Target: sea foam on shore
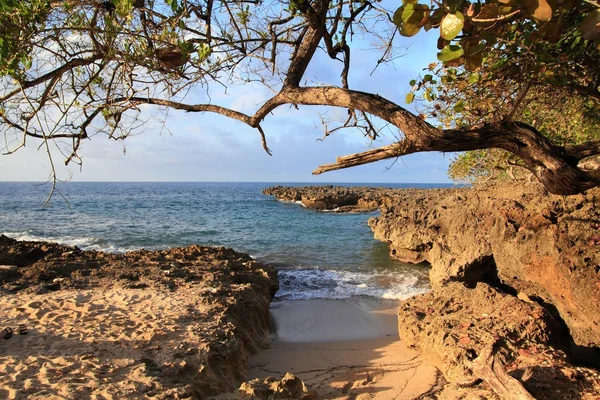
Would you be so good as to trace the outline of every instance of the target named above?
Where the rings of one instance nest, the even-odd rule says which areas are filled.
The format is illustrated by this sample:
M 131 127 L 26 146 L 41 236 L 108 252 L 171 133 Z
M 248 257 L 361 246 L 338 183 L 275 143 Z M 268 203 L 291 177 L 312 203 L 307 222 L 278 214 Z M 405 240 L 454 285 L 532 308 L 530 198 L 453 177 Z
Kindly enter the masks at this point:
M 275 297 L 284 300 L 335 299 L 346 299 L 358 296 L 385 299 L 405 299 L 414 295 L 424 293 L 430 289 L 427 277 L 427 269 L 404 271 L 371 271 L 325 270 L 317 268 L 310 269 L 284 269 L 279 271 L 278 275 L 280 283 L 280 289 Z

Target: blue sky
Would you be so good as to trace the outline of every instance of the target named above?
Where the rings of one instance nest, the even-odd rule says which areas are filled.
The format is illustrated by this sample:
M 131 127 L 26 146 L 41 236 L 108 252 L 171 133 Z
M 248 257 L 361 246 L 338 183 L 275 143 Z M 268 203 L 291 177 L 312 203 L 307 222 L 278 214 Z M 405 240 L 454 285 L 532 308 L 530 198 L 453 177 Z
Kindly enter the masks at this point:
M 84 166 L 63 167 L 60 154 L 55 157 L 59 178 L 77 181 L 254 181 L 277 182 L 378 182 L 436 183 L 449 182 L 446 172 L 452 154 L 425 153 L 406 156 L 396 161 L 387 160 L 364 166 L 312 176 L 311 172 L 319 165 L 333 162 L 337 156 L 363 151 L 389 143 L 395 132 L 388 131 L 389 140 L 372 143 L 357 132 L 339 131 L 324 141 L 317 141 L 323 134 L 320 116 L 326 112 L 329 119 L 345 115 L 345 110 L 321 107 L 302 107 L 298 110 L 285 106 L 278 109 L 264 121 L 263 125 L 273 156 L 268 156 L 262 149 L 258 132 L 239 122 L 219 115 L 184 113 L 171 110 L 166 120 L 168 131 L 150 123 L 144 133 L 121 142 L 112 141 L 102 134 L 85 143 L 80 151 Z M 370 76 L 380 53 L 370 50 L 368 44 L 360 43 L 353 49 L 350 88 L 376 93 L 401 105 L 410 89 L 408 82 L 419 74 L 430 62 L 435 61 L 437 36 L 421 33 L 412 38 L 402 38 L 401 44 L 408 46 L 407 55 L 398 59 L 392 64 L 382 65 Z M 48 178 L 50 168 L 44 149 L 37 149 L 38 143 L 30 140 L 27 147 L 12 155 L 1 157 L 0 180 L 42 181 Z M 258 84 L 228 87 L 227 93 L 214 91 L 210 95 L 221 104 L 251 114 L 268 98 L 269 92 Z M 309 84 L 339 84 L 340 63 L 330 60 L 323 53 L 313 60 L 305 76 Z M 201 88 L 189 95 L 188 102 L 200 102 L 205 97 Z

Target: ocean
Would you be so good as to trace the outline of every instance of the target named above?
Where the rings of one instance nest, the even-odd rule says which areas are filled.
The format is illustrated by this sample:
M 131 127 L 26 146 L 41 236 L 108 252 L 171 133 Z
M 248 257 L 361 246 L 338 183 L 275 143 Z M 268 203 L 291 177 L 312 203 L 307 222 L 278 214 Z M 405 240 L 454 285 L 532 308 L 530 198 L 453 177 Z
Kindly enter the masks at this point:
M 344 214 L 312 211 L 295 204 L 283 202 L 262 194 L 263 189 L 274 185 L 302 186 L 307 184 L 294 183 L 62 183 L 48 206 L 42 207 L 50 186 L 24 182 L 0 182 L 0 233 L 19 240 L 46 240 L 79 247 L 84 250 L 119 252 L 138 249 L 159 249 L 193 244 L 230 247 L 276 267 L 279 271 L 280 289 L 276 296 L 279 300 L 324 299 L 342 299 L 358 296 L 391 299 L 401 299 L 429 290 L 428 267 L 403 263 L 389 258 L 387 245 L 375 240 L 366 221 L 378 213 Z M 339 184 L 345 186 L 372 186 L 397 188 L 418 187 L 447 187 L 451 185 L 405 184 Z

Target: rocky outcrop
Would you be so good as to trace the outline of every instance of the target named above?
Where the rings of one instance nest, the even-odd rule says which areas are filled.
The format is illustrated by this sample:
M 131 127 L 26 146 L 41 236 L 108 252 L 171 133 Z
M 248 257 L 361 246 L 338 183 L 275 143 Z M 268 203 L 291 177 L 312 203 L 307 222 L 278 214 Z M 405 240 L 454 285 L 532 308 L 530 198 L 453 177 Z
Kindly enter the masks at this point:
M 460 398 L 459 393 L 480 396 L 472 398 L 525 399 L 547 399 L 566 400 L 593 399 L 600 389 L 600 376 L 595 370 L 570 364 L 564 352 L 559 349 L 565 338 L 561 323 L 545 308 L 536 303 L 523 301 L 516 297 L 498 290 L 485 283 L 477 283 L 474 288 L 468 288 L 459 282 L 450 282 L 442 288 L 407 300 L 399 307 L 399 336 L 406 345 L 420 349 L 442 372 L 447 381 L 451 383 L 444 391 L 455 393 L 449 398 Z
M 380 205 L 382 200 L 387 193 L 391 193 L 392 189 L 364 187 L 345 187 L 328 185 L 328 186 L 286 187 L 279 186 L 268 188 L 263 191 L 264 194 L 275 196 L 278 200 L 301 203 L 304 207 L 320 211 L 347 212 L 367 212 L 377 210 Z
M 430 278 L 434 291 L 453 281 L 459 281 L 472 288 L 477 282 L 485 282 L 544 306 L 566 325 L 576 346 L 600 347 L 600 215 L 595 208 L 600 198 L 600 191 L 594 190 L 582 195 L 566 197 L 550 195 L 538 186 L 531 185 L 428 192 L 424 191 L 402 200 L 387 198 L 381 208 L 381 216 L 369 220 L 376 238 L 390 243 L 392 255 L 404 261 L 428 261 L 432 266 Z
M 407 263 L 430 263 L 431 292 L 408 300 L 399 309 L 399 331 L 402 341 L 426 353 L 454 387 L 445 387 L 439 398 L 456 398 L 465 395 L 486 398 L 529 399 L 532 394 L 539 398 L 566 399 L 593 398 L 600 390 L 600 380 L 596 371 L 569 363 L 600 365 L 600 214 L 596 206 L 600 200 L 600 190 L 594 189 L 580 195 L 565 197 L 548 194 L 540 185 L 533 184 L 462 189 L 392 190 L 387 189 L 373 192 L 382 214 L 368 221 L 376 238 L 389 244 L 392 256 Z M 297 201 L 308 197 L 314 203 L 334 189 L 289 188 L 289 192 L 279 189 Z M 351 198 L 352 188 L 345 188 L 344 198 Z M 364 188 L 358 188 L 354 197 L 361 196 Z
M 36 298 L 49 299 L 63 292 L 79 296 L 77 290 L 89 293 L 96 291 L 122 289 L 127 292 L 140 290 L 136 297 L 151 297 L 156 293 L 166 296 L 173 292 L 173 299 L 194 297 L 189 300 L 189 307 L 180 315 L 174 316 L 185 329 L 181 334 L 186 340 L 172 342 L 166 340 L 158 344 L 150 340 L 130 341 L 145 357 L 130 362 L 139 364 L 154 390 L 162 394 L 158 398 L 201 398 L 237 388 L 244 379 L 248 355 L 266 347 L 269 341 L 269 303 L 278 288 L 276 273 L 272 268 L 257 262 L 247 255 L 225 248 L 192 246 L 154 251 L 141 250 L 119 254 L 111 254 L 40 242 L 21 242 L 0 235 L 0 264 L 12 267 L 0 269 L 0 293 L 5 297 L 27 293 Z M 102 385 L 109 388 L 113 382 L 105 375 Z M 28 323 L 35 333 L 37 321 L 32 318 Z M 147 397 L 145 393 L 131 392 L 132 397 Z M 110 333 L 114 327 L 97 327 Z M 161 324 L 158 320 L 156 329 L 160 331 Z M 168 338 L 168 332 L 162 332 L 163 336 Z
M 499 376 L 512 385 L 523 387 L 538 398 L 579 399 L 598 392 L 600 384 L 597 373 L 589 369 L 571 366 L 566 360 L 600 366 L 600 216 L 596 209 L 600 194 L 597 189 L 581 195 L 566 197 L 550 195 L 538 185 L 412 192 L 410 197 L 400 194 L 388 197 L 382 203 L 380 216 L 368 221 L 377 239 L 389 242 L 391 255 L 406 262 L 427 262 L 431 264 L 430 278 L 433 291 L 406 301 L 399 310 L 399 329 L 401 339 L 423 351 L 433 359 L 448 381 L 465 386 L 482 379 L 501 398 L 527 398 L 509 394 Z

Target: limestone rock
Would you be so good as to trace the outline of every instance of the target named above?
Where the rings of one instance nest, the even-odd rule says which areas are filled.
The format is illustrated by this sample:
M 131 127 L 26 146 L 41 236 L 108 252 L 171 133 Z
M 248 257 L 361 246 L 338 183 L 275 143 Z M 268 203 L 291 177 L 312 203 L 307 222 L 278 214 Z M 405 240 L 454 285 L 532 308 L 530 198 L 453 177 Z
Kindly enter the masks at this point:
M 547 194 L 538 184 L 484 188 L 413 191 L 410 196 L 400 193 L 383 200 L 380 216 L 369 221 L 376 238 L 390 244 L 391 254 L 405 262 L 427 261 L 431 264 L 430 279 L 434 290 L 441 289 L 450 282 L 461 281 L 471 288 L 481 281 L 519 293 L 539 303 L 547 305 L 568 327 L 576 346 L 600 347 L 600 247 L 600 217 L 596 205 L 600 200 L 600 189 L 589 190 L 586 194 L 565 197 Z

